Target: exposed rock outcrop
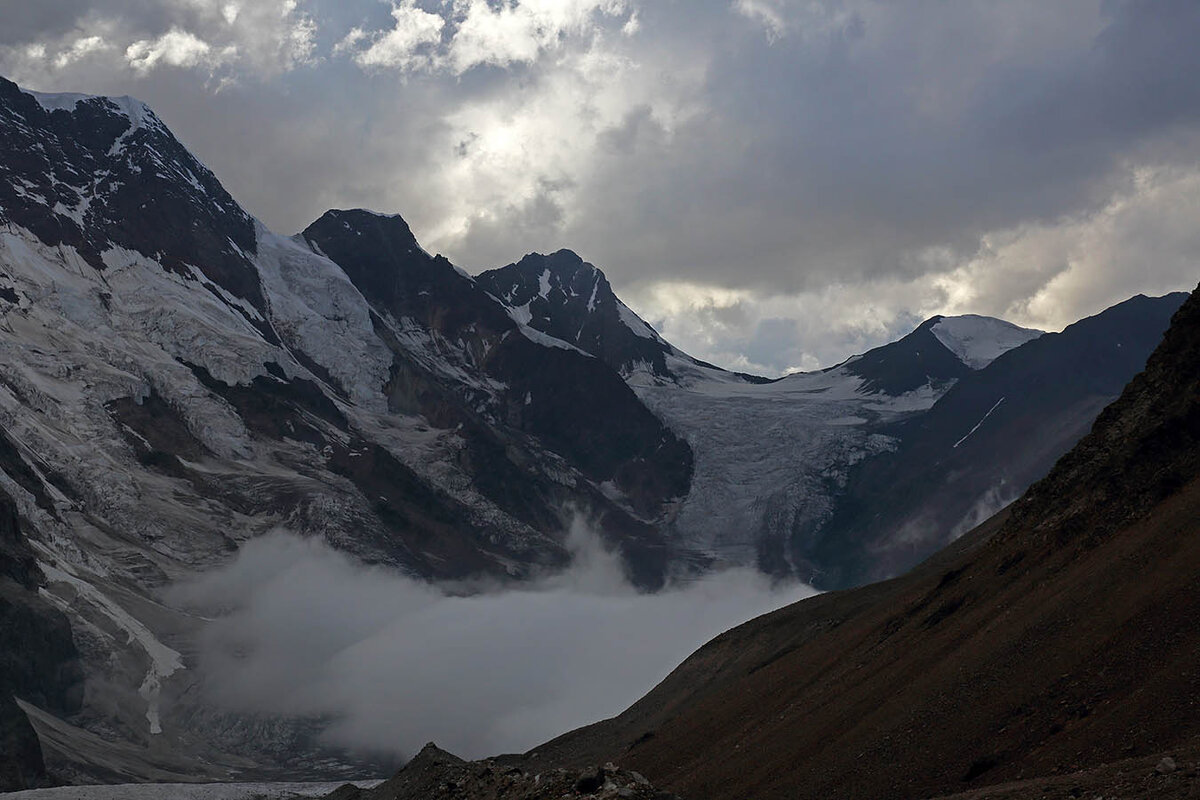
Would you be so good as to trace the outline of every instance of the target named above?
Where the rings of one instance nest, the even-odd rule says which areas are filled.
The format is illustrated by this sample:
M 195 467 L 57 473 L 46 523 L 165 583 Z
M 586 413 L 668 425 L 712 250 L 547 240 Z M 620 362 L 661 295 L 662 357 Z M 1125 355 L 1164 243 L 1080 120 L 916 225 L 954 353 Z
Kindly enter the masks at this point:
M 515 759 L 486 760 L 467 762 L 441 750 L 431 742 L 392 778 L 371 790 L 362 790 L 350 785 L 344 786 L 327 796 L 324 800 L 559 800 L 563 798 L 593 798 L 597 800 L 676 800 L 674 795 L 657 790 L 639 773 L 621 769 L 611 764 L 574 769 L 554 768 L 538 769 L 535 763 L 518 764 Z
M 22 534 L 15 507 L 10 498 L 0 490 L 0 791 L 11 791 L 45 784 L 49 780 L 36 735 L 25 714 L 17 705 L 16 697 L 59 713 L 68 713 L 77 710 L 82 699 L 82 677 L 69 625 L 66 617 L 38 595 L 38 588 L 43 579 L 32 553 Z

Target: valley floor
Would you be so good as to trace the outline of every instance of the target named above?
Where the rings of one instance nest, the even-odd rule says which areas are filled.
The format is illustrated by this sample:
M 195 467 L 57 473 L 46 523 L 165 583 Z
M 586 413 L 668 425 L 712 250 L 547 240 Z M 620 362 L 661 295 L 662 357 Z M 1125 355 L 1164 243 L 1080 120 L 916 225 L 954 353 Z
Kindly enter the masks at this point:
M 322 798 L 344 783 L 224 783 L 202 784 L 135 784 L 92 786 L 74 786 L 22 791 L 4 795 L 13 800 L 294 800 L 298 798 Z M 362 781 L 355 784 L 363 788 L 376 786 L 380 781 Z

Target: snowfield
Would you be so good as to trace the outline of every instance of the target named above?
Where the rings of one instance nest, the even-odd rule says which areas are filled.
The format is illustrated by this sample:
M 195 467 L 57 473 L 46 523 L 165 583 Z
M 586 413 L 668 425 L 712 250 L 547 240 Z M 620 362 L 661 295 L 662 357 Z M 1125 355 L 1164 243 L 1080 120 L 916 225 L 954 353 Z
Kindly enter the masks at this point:
M 945 317 L 930 329 L 936 338 L 969 367 L 978 370 L 986 366 L 1005 352 L 1043 335 L 1044 331 L 1023 328 L 999 319 L 975 315 L 963 315 L 954 317 Z

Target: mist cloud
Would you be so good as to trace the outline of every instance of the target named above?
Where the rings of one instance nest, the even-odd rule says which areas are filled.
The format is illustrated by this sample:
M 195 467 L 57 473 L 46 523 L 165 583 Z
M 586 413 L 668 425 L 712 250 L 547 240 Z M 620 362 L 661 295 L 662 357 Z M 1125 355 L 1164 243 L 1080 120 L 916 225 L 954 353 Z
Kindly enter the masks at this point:
M 750 569 L 730 571 L 671 586 L 658 594 L 640 594 L 627 582 L 618 557 L 605 551 L 581 523 L 570 532 L 575 559 L 571 570 L 516 588 L 461 594 L 464 587 L 439 587 L 361 564 L 319 542 L 280 532 L 247 543 L 232 564 L 172 590 L 172 600 L 218 615 L 201 638 L 199 666 L 209 698 L 224 706 L 244 711 L 323 716 L 334 720 L 326 735 L 332 744 L 409 756 L 429 740 L 468 758 L 525 750 L 570 729 L 617 714 L 663 678 L 694 649 L 717 634 L 755 616 L 814 593 L 804 585 L 775 586 Z

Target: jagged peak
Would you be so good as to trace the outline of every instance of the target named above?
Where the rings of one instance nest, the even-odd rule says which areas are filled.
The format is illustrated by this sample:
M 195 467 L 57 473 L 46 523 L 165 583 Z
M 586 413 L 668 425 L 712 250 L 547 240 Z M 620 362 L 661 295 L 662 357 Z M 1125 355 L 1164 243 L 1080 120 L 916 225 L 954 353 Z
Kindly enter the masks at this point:
M 573 250 L 563 248 L 548 254 L 533 252 L 526 255 L 513 266 L 524 274 L 540 274 L 548 271 L 551 276 L 557 277 L 561 280 L 573 280 L 581 271 L 587 275 L 604 277 L 601 270 L 585 260 Z
M 520 305 L 532 302 L 550 302 L 555 305 L 565 300 L 572 302 L 582 299 L 590 313 L 600 305 L 610 306 L 616 298 L 603 272 L 570 249 L 561 249 L 548 254 L 533 252 L 526 255 L 519 261 L 506 266 L 481 273 L 478 278 L 506 303 Z
M 156 260 L 165 268 L 189 276 L 193 264 L 212 281 L 261 310 L 266 306 L 258 276 L 248 259 L 257 249 L 256 221 L 229 195 L 216 177 L 175 136 L 146 104 L 129 96 L 114 97 L 73 93 L 46 93 L 27 90 L 0 77 L 0 124 L 8 148 L 22 156 L 0 163 L 0 219 L 28 230 L 47 246 L 69 245 L 92 267 L 102 271 L 107 265 L 103 254 L 117 246 Z
M 18 94 L 26 96 L 36 103 L 41 110 L 50 115 L 61 113 L 76 115 L 81 104 L 106 111 L 110 114 L 126 118 L 129 124 L 122 136 L 127 136 L 140 129 L 152 130 L 174 138 L 167 127 L 147 103 L 128 95 L 113 96 L 66 92 L 59 93 L 43 92 L 25 88 L 0 76 L 0 88 L 8 95 Z
M 420 245 L 407 222 L 398 214 L 385 214 L 361 208 L 328 210 L 298 235 L 313 251 L 332 260 L 349 276 L 359 290 L 371 301 L 389 305 L 439 285 L 442 291 L 470 290 L 476 280 L 441 255 L 432 255 Z
M 363 207 L 357 207 L 348 209 L 328 209 L 323 216 L 331 215 L 336 216 L 359 216 L 384 220 L 398 220 L 404 223 L 407 228 L 407 223 L 399 213 L 386 213 Z
M 390 214 L 362 208 L 329 209 L 299 234 L 312 245 L 316 246 L 317 240 L 322 237 L 318 232 L 323 231 L 327 234 L 330 228 L 340 227 L 361 236 L 369 232 L 393 240 L 393 248 L 398 242 L 410 253 L 418 253 L 429 259 L 442 260 L 440 256 L 436 258 L 421 246 L 407 221 L 399 214 Z
M 406 221 L 400 214 L 379 212 L 371 209 L 363 208 L 352 208 L 346 209 L 332 208 L 327 210 L 309 226 L 310 228 L 327 219 L 340 221 L 348 226 L 352 223 L 371 221 L 376 223 L 389 224 L 402 228 L 411 234 L 411 228 Z

